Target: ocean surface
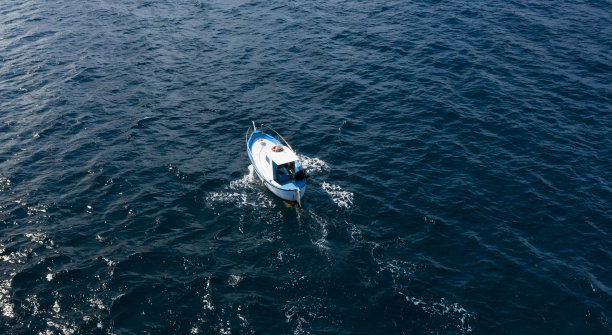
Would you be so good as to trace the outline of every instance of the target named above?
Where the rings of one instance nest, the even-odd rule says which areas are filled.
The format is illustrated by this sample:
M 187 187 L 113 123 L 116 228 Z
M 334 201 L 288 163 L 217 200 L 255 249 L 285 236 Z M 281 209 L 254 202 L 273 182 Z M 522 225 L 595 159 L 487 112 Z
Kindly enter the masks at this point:
M 0 334 L 612 334 L 612 4 L 609 0 L 413 1 L 406 0 L 246 1 L 25 0 L 0 3 Z M 305 208 L 288 207 L 258 182 L 246 154 L 245 133 L 251 121 L 274 128 L 295 147 L 310 176 Z

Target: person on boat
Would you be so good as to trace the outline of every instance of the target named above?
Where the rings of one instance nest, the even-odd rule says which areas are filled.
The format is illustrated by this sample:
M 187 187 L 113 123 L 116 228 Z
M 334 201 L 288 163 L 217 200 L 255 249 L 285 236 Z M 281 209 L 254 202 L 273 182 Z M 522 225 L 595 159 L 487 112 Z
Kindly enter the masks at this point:
M 277 180 L 280 184 L 284 184 L 290 182 L 295 179 L 295 162 L 291 162 L 281 165 L 280 164 L 277 168 Z
M 277 180 L 279 184 L 284 184 L 290 181 L 291 179 L 291 177 L 287 168 L 285 165 L 279 165 L 277 168 Z

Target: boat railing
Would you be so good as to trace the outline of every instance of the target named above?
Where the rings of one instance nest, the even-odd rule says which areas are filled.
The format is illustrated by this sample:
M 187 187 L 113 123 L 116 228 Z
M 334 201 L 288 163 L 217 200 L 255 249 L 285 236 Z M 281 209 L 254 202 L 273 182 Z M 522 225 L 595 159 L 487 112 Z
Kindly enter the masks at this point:
M 295 152 L 295 151 L 289 144 L 279 133 L 274 130 L 275 129 L 270 128 L 284 143 L 288 148 Z
M 254 131 L 254 124 L 253 126 L 249 126 L 245 135 L 245 141 L 247 145 L 247 149 L 248 147 L 248 143 L 249 139 Z
M 262 133 L 264 133 L 269 130 L 270 130 L 276 134 L 288 148 L 295 152 L 295 151 L 287 141 L 275 130 L 262 124 L 259 127 L 259 131 L 260 129 Z M 254 123 L 248 127 L 245 137 L 247 145 L 248 147 L 248 142 L 254 131 L 258 129 L 258 127 L 257 129 Z

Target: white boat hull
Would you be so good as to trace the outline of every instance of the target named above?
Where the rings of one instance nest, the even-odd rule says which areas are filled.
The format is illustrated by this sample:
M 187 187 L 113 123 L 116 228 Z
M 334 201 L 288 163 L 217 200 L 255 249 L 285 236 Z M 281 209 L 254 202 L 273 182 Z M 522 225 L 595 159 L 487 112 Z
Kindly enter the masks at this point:
M 277 196 L 284 200 L 291 201 L 300 202 L 304 196 L 306 189 L 306 185 L 305 185 L 299 189 L 299 199 L 297 190 L 291 191 L 287 190 L 283 190 L 276 187 L 269 182 L 265 180 L 255 171 L 255 173 L 265 186 L 273 193 Z

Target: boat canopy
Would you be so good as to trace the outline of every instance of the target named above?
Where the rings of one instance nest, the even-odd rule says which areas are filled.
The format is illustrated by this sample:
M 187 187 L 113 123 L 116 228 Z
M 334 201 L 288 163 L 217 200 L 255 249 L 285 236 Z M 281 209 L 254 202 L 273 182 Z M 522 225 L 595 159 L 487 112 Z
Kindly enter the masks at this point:
M 278 165 L 280 165 L 292 162 L 298 161 L 298 158 L 296 154 L 291 150 L 287 147 L 283 146 L 283 150 L 279 152 L 276 152 L 270 149 L 268 149 L 269 151 L 268 156 Z

